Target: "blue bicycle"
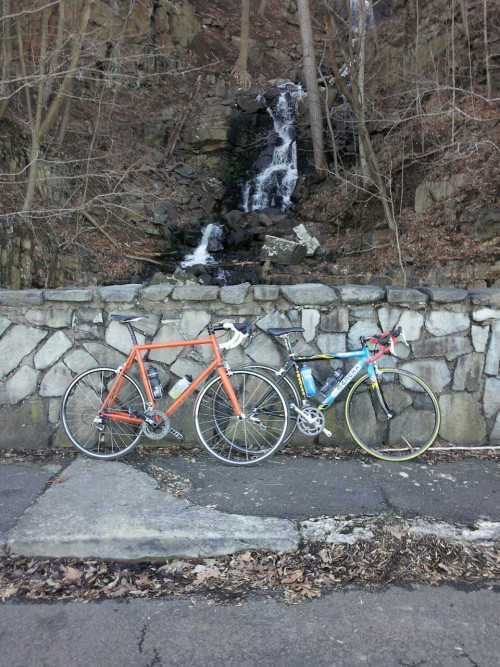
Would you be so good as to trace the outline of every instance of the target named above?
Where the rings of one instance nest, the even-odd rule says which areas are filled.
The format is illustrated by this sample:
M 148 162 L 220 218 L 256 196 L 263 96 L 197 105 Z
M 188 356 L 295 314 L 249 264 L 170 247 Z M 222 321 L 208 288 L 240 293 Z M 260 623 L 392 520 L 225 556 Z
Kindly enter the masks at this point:
M 316 436 L 322 433 L 331 438 L 332 433 L 325 427 L 325 412 L 351 384 L 345 400 L 345 419 L 350 435 L 359 446 L 374 457 L 388 461 L 405 461 L 415 458 L 427 450 L 436 439 L 440 425 L 440 411 L 437 399 L 430 387 L 420 378 L 411 372 L 400 368 L 379 368 L 377 361 L 384 355 L 392 354 L 398 337 L 407 345 L 402 329 L 398 327 L 393 330 L 360 339 L 361 345 L 359 349 L 345 352 L 302 355 L 294 354 L 290 338 L 292 334 L 301 333 L 305 330 L 301 327 L 269 328 L 267 334 L 283 341 L 288 353 L 288 360 L 282 368 L 278 369 L 263 365 L 251 365 L 250 368 L 269 373 L 286 396 L 290 409 L 291 419 L 284 442 L 288 442 L 297 430 L 305 436 Z M 341 367 L 334 370 L 318 391 L 309 362 L 336 360 L 357 360 L 347 372 Z

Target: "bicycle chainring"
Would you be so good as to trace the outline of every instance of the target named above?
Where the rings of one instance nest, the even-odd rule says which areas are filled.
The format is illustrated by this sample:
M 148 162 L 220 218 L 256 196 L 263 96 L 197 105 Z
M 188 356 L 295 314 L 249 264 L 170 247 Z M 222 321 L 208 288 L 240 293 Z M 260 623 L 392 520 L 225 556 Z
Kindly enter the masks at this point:
M 314 407 L 305 407 L 300 410 L 315 421 L 310 423 L 303 417 L 299 413 L 297 420 L 297 425 L 301 433 L 311 437 L 320 434 L 323 430 L 325 426 L 325 418 L 323 413 Z
M 148 438 L 152 440 L 161 440 L 170 432 L 170 421 L 167 415 L 163 412 L 159 410 L 149 410 L 145 413 L 148 417 L 153 418 L 158 425 L 153 426 L 144 421 L 142 424 L 142 433 Z

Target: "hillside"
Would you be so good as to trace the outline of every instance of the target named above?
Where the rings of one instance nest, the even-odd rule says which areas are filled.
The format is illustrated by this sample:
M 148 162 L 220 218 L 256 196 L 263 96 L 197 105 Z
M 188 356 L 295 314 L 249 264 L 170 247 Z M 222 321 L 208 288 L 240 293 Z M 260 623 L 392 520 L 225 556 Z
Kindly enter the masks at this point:
M 62 105 L 59 118 L 34 153 L 34 110 L 39 99 L 39 16 L 22 15 L 23 34 L 30 35 L 33 63 L 21 52 L 5 17 L 2 22 L 3 50 L 11 42 L 12 63 L 25 68 L 26 86 L 17 90 L 4 75 L 3 88 L 12 90 L 0 121 L 0 239 L 3 249 L 0 273 L 1 287 L 22 288 L 146 280 L 156 271 L 167 277 L 174 272 L 180 248 L 197 244 L 196 232 L 210 219 L 228 220 L 235 201 L 227 194 L 244 176 L 265 113 L 251 102 L 277 79 L 302 81 L 300 29 L 295 1 L 267 0 L 263 15 L 258 12 L 260 3 L 251 3 L 249 63 L 251 88 L 241 91 L 231 73 L 239 51 L 240 16 L 232 0 L 140 3 L 130 0 L 119 9 L 106 0 L 92 4 L 73 87 L 66 120 Z M 281 281 L 472 286 L 500 286 L 500 197 L 498 185 L 500 181 L 500 6 L 489 4 L 486 24 L 479 0 L 420 0 L 416 4 L 395 0 L 376 3 L 376 20 L 367 31 L 364 106 L 366 122 L 396 229 L 389 229 L 379 189 L 362 175 L 352 155 L 342 155 L 340 168 L 334 164 L 333 143 L 342 139 L 338 113 L 343 98 L 334 78 L 331 55 L 341 68 L 353 36 L 347 13 L 335 17 L 343 40 L 332 44 L 326 31 L 323 1 L 310 1 L 321 88 L 328 102 L 330 125 L 325 121 L 325 140 L 328 169 L 319 180 L 312 175 L 310 138 L 306 114 L 300 115 L 298 144 L 301 175 L 285 236 L 292 237 L 292 225 L 302 223 L 320 240 L 320 250 L 302 265 L 282 272 Z M 275 233 L 276 220 L 255 216 L 251 222 L 232 215 L 250 228 L 256 242 L 233 261 L 253 266 L 250 279 L 264 282 L 258 248 L 264 232 Z M 47 58 L 53 79 L 41 112 L 46 118 L 61 84 L 65 45 Z M 63 28 L 74 31 L 80 6 L 67 1 L 69 9 Z M 38 163 L 36 186 L 27 206 L 31 154 Z M 47 16 L 50 38 L 56 40 L 57 13 Z

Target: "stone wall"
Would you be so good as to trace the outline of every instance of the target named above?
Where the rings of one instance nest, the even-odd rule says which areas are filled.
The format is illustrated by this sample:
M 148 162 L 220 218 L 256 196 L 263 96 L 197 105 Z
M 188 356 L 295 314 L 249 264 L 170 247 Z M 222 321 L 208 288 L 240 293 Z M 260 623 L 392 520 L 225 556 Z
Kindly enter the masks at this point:
M 444 442 L 463 446 L 500 445 L 500 289 L 468 290 L 437 288 L 413 289 L 351 285 L 333 287 L 317 284 L 282 286 L 247 284 L 223 287 L 190 284 L 130 285 L 77 289 L 0 291 L 0 447 L 6 449 L 58 448 L 69 444 L 59 425 L 60 400 L 72 376 L 95 365 L 120 366 L 131 346 L 126 328 L 108 317 L 113 313 L 147 313 L 150 317 L 137 323 L 138 341 L 156 342 L 198 338 L 209 321 L 250 319 L 257 327 L 251 343 L 228 353 L 232 367 L 258 362 L 277 366 L 285 358 L 283 348 L 262 331 L 270 327 L 295 325 L 305 327 L 294 348 L 302 353 L 342 351 L 359 345 L 359 337 L 401 325 L 411 346 L 396 345 L 396 363 L 424 378 L 438 394 L 443 417 L 440 437 Z M 205 363 L 199 347 L 155 352 L 150 355 L 165 382 L 188 373 L 196 375 Z M 191 424 L 192 398 L 172 418 L 172 426 L 185 432 L 187 445 L 196 442 Z M 334 444 L 353 446 L 343 427 L 343 417 L 337 406 L 327 413 L 327 426 L 334 429 Z M 316 364 L 319 381 L 330 373 L 330 362 Z M 393 360 L 383 357 L 383 365 L 393 365 Z

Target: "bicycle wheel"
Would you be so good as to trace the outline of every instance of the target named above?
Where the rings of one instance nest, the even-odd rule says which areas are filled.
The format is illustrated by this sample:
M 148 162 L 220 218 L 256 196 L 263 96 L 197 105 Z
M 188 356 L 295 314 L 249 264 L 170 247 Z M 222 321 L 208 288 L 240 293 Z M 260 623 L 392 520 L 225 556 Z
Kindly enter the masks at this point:
M 388 461 L 403 461 L 412 459 L 420 455 L 430 447 L 436 438 L 440 424 L 440 411 L 435 395 L 425 382 L 410 372 L 402 369 L 386 368 L 377 370 L 381 399 L 379 399 L 377 386 L 373 386 L 368 375 L 364 375 L 354 383 L 346 398 L 345 413 L 348 428 L 356 443 L 373 456 Z M 391 417 L 382 409 L 381 400 L 385 402 Z
M 197 434 L 201 443 L 210 454 L 226 464 L 242 466 L 255 464 L 266 459 L 278 450 L 283 441 L 287 431 L 289 420 L 289 412 L 286 400 L 279 388 L 269 377 L 254 371 L 242 369 L 230 371 L 230 381 L 243 412 L 243 417 L 237 417 L 220 378 L 216 377 L 205 386 L 198 396 L 194 410 L 194 417 Z
M 104 416 L 97 418 L 100 408 L 118 374 L 117 369 L 98 367 L 86 371 L 74 378 L 63 396 L 61 407 L 61 418 L 64 429 L 68 437 L 77 450 L 91 458 L 100 459 L 117 459 L 132 450 L 141 436 L 142 430 L 141 424 L 133 424 Z M 122 386 L 112 408 L 128 413 L 130 407 L 143 412 L 146 408 L 146 400 L 139 385 L 130 377 L 124 374 Z
M 282 444 L 286 444 L 291 438 L 297 429 L 298 421 L 298 413 L 290 406 L 294 405 L 300 407 L 302 402 L 296 387 L 287 375 L 281 375 L 277 369 L 263 365 L 250 365 L 244 369 L 255 370 L 270 376 L 272 380 L 276 383 L 284 395 L 289 407 L 289 423 L 285 437 Z

